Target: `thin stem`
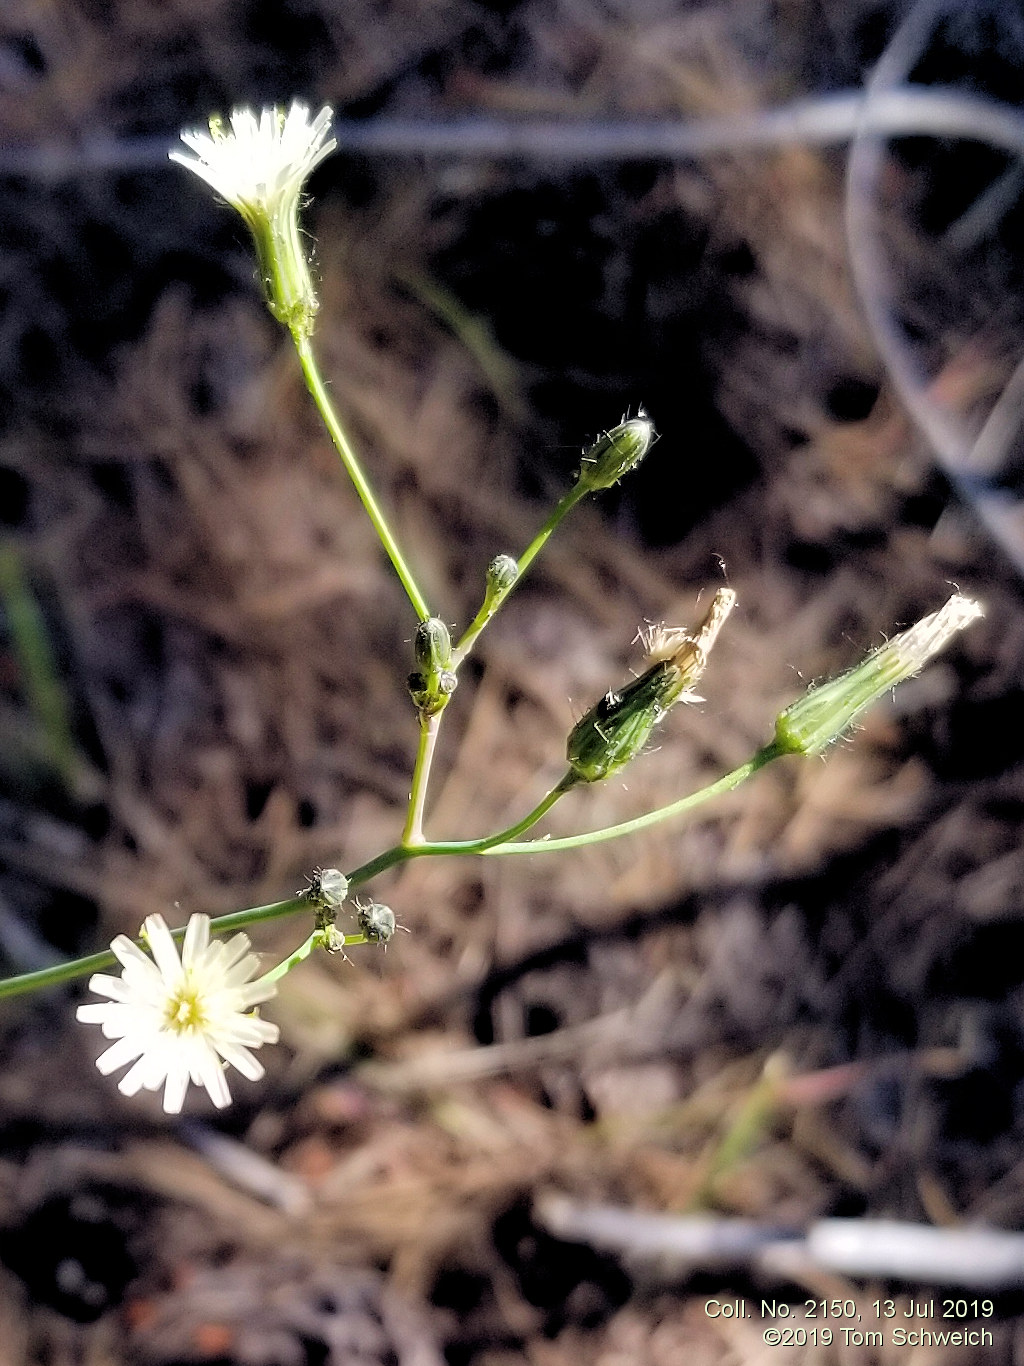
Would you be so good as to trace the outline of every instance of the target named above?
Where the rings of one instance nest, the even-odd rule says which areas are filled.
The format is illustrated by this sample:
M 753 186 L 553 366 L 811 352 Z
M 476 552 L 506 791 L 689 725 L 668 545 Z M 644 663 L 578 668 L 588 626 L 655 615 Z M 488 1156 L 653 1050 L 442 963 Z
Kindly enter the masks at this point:
M 420 736 L 414 768 L 407 817 L 401 843 L 407 846 L 417 846 L 424 843 L 422 823 L 430 772 L 443 713 L 439 712 L 433 715 L 420 718 Z
M 266 984 L 274 984 L 307 958 L 316 949 L 323 946 L 325 942 L 324 932 L 318 929 L 313 932 L 291 955 L 261 977 L 259 981 Z M 369 941 L 362 932 L 356 934 L 342 936 L 344 947 L 365 944 Z
M 424 856 L 462 855 L 477 854 L 488 851 L 492 846 L 513 840 L 537 823 L 563 794 L 577 784 L 576 776 L 569 771 L 524 818 L 501 832 L 474 840 L 456 841 L 432 841 L 414 845 L 402 844 L 390 848 L 347 875 L 350 889 L 362 885 L 387 870 L 409 859 Z
M 108 950 L 102 952 L 19 975 L 0 981 L 0 1000 L 36 990 L 58 985 L 117 965 L 118 959 Z M 211 919 L 210 925 L 211 933 L 224 934 L 252 924 L 279 918 L 301 911 L 309 911 L 310 904 L 306 896 L 297 896 L 284 901 L 242 910 Z M 184 941 L 186 927 L 180 927 L 171 931 L 172 938 L 178 942 Z M 145 942 L 139 939 L 140 947 L 146 947 Z
M 564 495 L 518 560 L 518 576 L 504 592 L 484 602 L 473 621 L 463 634 L 452 653 L 452 669 L 457 669 L 472 647 L 476 639 L 522 579 L 531 564 L 566 514 L 585 496 L 587 490 L 577 484 Z
M 420 619 L 425 621 L 431 614 L 395 539 L 334 408 L 319 370 L 309 337 L 296 328 L 292 334 L 308 388 L 317 406 L 337 451 L 410 600 Z
M 453 841 L 431 841 L 416 847 L 412 852 L 416 855 L 437 856 L 482 854 L 496 846 L 503 845 L 515 840 L 539 821 L 563 795 L 577 785 L 579 780 L 573 772 L 569 771 L 524 818 L 503 832 L 473 840 Z
M 358 887 L 385 871 L 415 857 L 433 856 L 529 854 L 583 847 L 623 836 L 685 813 L 715 797 L 731 791 L 782 753 L 773 743 L 756 753 L 750 760 L 703 789 L 655 811 L 620 824 L 566 838 L 520 841 L 518 837 L 538 822 L 564 794 L 578 784 L 577 776 L 569 771 L 524 818 L 499 833 L 474 840 L 397 844 L 348 874 L 350 888 Z M 117 958 L 108 951 L 0 981 L 0 1000 L 67 982 L 116 965 Z M 311 909 L 309 900 L 302 895 L 284 901 L 235 912 L 211 919 L 210 932 L 220 934 Z M 345 946 L 366 943 L 365 935 L 345 935 Z M 186 933 L 183 927 L 172 931 L 173 938 L 180 942 Z M 295 952 L 304 956 L 309 951 L 304 944 Z
M 745 763 L 703 789 L 649 813 L 615 825 L 569 837 L 493 844 L 479 852 L 502 855 L 539 853 L 579 848 L 628 835 L 689 811 L 709 800 L 735 789 L 760 769 L 783 754 L 774 744 L 768 744 Z
M 310 954 L 322 941 L 322 931 L 314 930 L 300 946 L 289 956 L 261 977 L 259 981 L 266 984 L 276 983 L 296 966 L 305 960 Z

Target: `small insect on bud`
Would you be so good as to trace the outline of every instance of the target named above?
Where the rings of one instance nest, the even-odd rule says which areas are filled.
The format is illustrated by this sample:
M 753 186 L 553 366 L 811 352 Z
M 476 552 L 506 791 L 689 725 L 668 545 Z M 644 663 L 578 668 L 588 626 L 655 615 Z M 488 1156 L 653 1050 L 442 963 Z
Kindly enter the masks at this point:
M 499 554 L 493 558 L 487 568 L 486 575 L 485 608 L 491 608 L 497 605 L 508 593 L 519 577 L 519 564 L 513 557 L 506 554 Z
M 611 776 L 642 751 L 654 727 L 677 702 L 695 699 L 691 688 L 706 668 L 708 653 L 736 601 L 732 589 L 720 589 L 716 595 L 703 623 L 694 635 L 679 629 L 658 628 L 656 654 L 653 635 L 647 642 L 655 661 L 639 678 L 617 692 L 610 692 L 574 726 L 567 743 L 567 758 L 571 769 L 580 781 L 595 782 Z
M 393 937 L 398 927 L 396 918 L 392 908 L 372 900 L 366 903 L 356 902 L 357 921 L 360 929 L 367 939 L 375 943 L 386 945 Z
M 853 669 L 833 680 L 811 689 L 782 712 L 776 721 L 775 746 L 783 753 L 817 754 L 841 736 L 865 709 L 901 682 L 915 675 L 959 632 L 983 615 L 983 608 L 976 602 L 956 593 L 938 611 L 925 617 L 907 630 L 895 636 Z
M 635 418 L 625 419 L 617 426 L 608 431 L 584 452 L 576 486 L 588 492 L 608 489 L 636 467 L 647 453 L 656 438 L 654 425 L 642 407 Z
M 443 709 L 457 685 L 457 677 L 451 667 L 452 650 L 450 633 L 444 622 L 437 618 L 428 618 L 420 623 L 414 636 L 413 647 L 417 670 L 409 676 L 408 687 L 417 710 L 424 716 L 434 715 Z
M 337 911 L 345 901 L 349 888 L 349 881 L 338 868 L 314 868 L 305 893 L 310 901 L 325 909 Z

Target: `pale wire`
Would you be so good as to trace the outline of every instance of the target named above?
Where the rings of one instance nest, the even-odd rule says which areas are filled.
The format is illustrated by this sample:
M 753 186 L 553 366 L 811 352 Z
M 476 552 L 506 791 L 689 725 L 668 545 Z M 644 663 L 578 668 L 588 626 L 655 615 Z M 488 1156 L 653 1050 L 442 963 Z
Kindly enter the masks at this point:
M 1016 156 L 1024 155 L 1024 116 L 1017 107 L 950 88 L 905 86 L 875 93 L 867 110 L 862 89 L 803 98 L 775 107 L 737 115 L 701 119 L 557 120 L 516 119 L 501 120 L 479 116 L 451 119 L 374 117 L 364 120 L 335 119 L 332 131 L 341 152 L 393 157 L 512 157 L 547 163 L 586 164 L 635 160 L 666 159 L 693 160 L 708 156 L 793 145 L 823 146 L 847 144 L 860 126 L 883 136 L 971 137 Z M 167 152 L 177 135 L 124 139 L 104 134 L 85 133 L 72 145 L 49 142 L 0 149 L 0 176 L 59 182 L 107 172 L 123 173 L 168 167 Z M 1002 188 L 1008 196 L 1013 182 Z
M 972 431 L 961 416 L 939 402 L 892 308 L 889 275 L 878 232 L 878 191 L 885 145 L 872 111 L 877 102 L 884 104 L 896 93 L 910 89 L 903 82 L 925 49 L 939 19 L 958 0 L 918 0 L 899 26 L 866 83 L 861 121 L 854 133 L 848 157 L 845 209 L 847 244 L 853 282 L 879 355 L 903 405 L 929 442 L 936 459 L 957 495 L 966 502 L 1018 571 L 1024 575 L 1024 510 L 1018 498 L 989 481 L 1000 469 L 1006 449 L 1020 426 L 1024 391 L 1024 359 L 1020 363 L 979 431 Z M 966 135 L 990 142 L 991 122 L 964 129 Z M 999 145 L 1009 152 L 1008 142 L 1000 138 Z

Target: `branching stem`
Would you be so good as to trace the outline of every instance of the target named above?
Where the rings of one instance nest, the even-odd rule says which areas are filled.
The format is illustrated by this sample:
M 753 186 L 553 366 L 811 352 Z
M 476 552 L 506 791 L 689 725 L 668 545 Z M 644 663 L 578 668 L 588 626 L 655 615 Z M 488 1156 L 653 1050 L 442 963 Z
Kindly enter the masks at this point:
M 518 838 L 540 821 L 562 796 L 578 784 L 577 776 L 569 771 L 524 818 L 501 832 L 474 840 L 438 841 L 395 845 L 348 874 L 349 884 L 353 889 L 409 859 L 426 856 L 536 854 L 581 847 L 626 835 L 688 812 L 707 801 L 732 790 L 781 754 L 773 743 L 759 750 L 750 760 L 698 792 L 632 820 L 598 830 L 564 838 L 522 841 Z M 118 960 L 108 951 L 0 981 L 0 999 L 51 987 L 109 968 Z M 235 912 L 211 919 L 211 930 L 219 936 L 254 924 L 312 910 L 310 901 L 303 895 L 280 902 Z M 315 947 L 315 934 L 282 964 L 280 976 Z M 345 946 L 366 943 L 364 935 L 345 935 Z M 185 929 L 171 931 L 176 942 L 184 939 Z

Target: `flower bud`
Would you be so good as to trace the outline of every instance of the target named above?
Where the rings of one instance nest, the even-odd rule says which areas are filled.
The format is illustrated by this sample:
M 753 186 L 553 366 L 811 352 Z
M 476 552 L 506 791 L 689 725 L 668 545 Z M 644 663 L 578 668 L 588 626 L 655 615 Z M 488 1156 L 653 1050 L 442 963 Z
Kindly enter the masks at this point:
M 571 730 L 567 743 L 566 754 L 570 767 L 581 781 L 590 782 L 602 780 L 622 768 L 643 749 L 654 726 L 674 699 L 676 671 L 663 660 L 619 692 L 609 691 Z
M 414 704 L 422 715 L 429 716 L 441 711 L 457 686 L 457 678 L 451 667 L 452 648 L 450 634 L 444 622 L 437 618 L 428 618 L 418 625 L 413 644 L 414 655 L 418 668 L 409 678 L 408 685 Z
M 708 653 L 736 600 L 732 589 L 720 589 L 716 595 L 704 621 L 695 634 L 661 628 L 659 633 L 660 653 L 645 673 L 618 692 L 609 692 L 572 729 L 567 744 L 567 757 L 571 770 L 583 782 L 600 781 L 621 769 L 643 749 L 654 727 L 677 701 L 693 699 L 692 687 L 706 668 Z
M 777 717 L 774 744 L 782 753 L 818 754 L 843 734 L 866 708 L 899 683 L 915 675 L 959 632 L 983 615 L 983 608 L 976 602 L 958 594 L 952 596 L 942 608 L 893 638 L 870 655 L 858 666 L 830 682 L 812 688 Z
M 509 592 L 519 577 L 519 563 L 512 557 L 506 554 L 499 554 L 493 558 L 487 568 L 484 606 L 488 609 L 495 607 Z
M 414 655 L 419 668 L 426 674 L 438 672 L 450 665 L 451 653 L 451 640 L 449 631 L 444 622 L 437 618 L 428 618 L 419 624 L 414 639 Z
M 647 453 L 656 436 L 654 425 L 641 407 L 636 418 L 627 419 L 607 432 L 584 452 L 576 486 L 588 492 L 608 489 L 637 466 Z

